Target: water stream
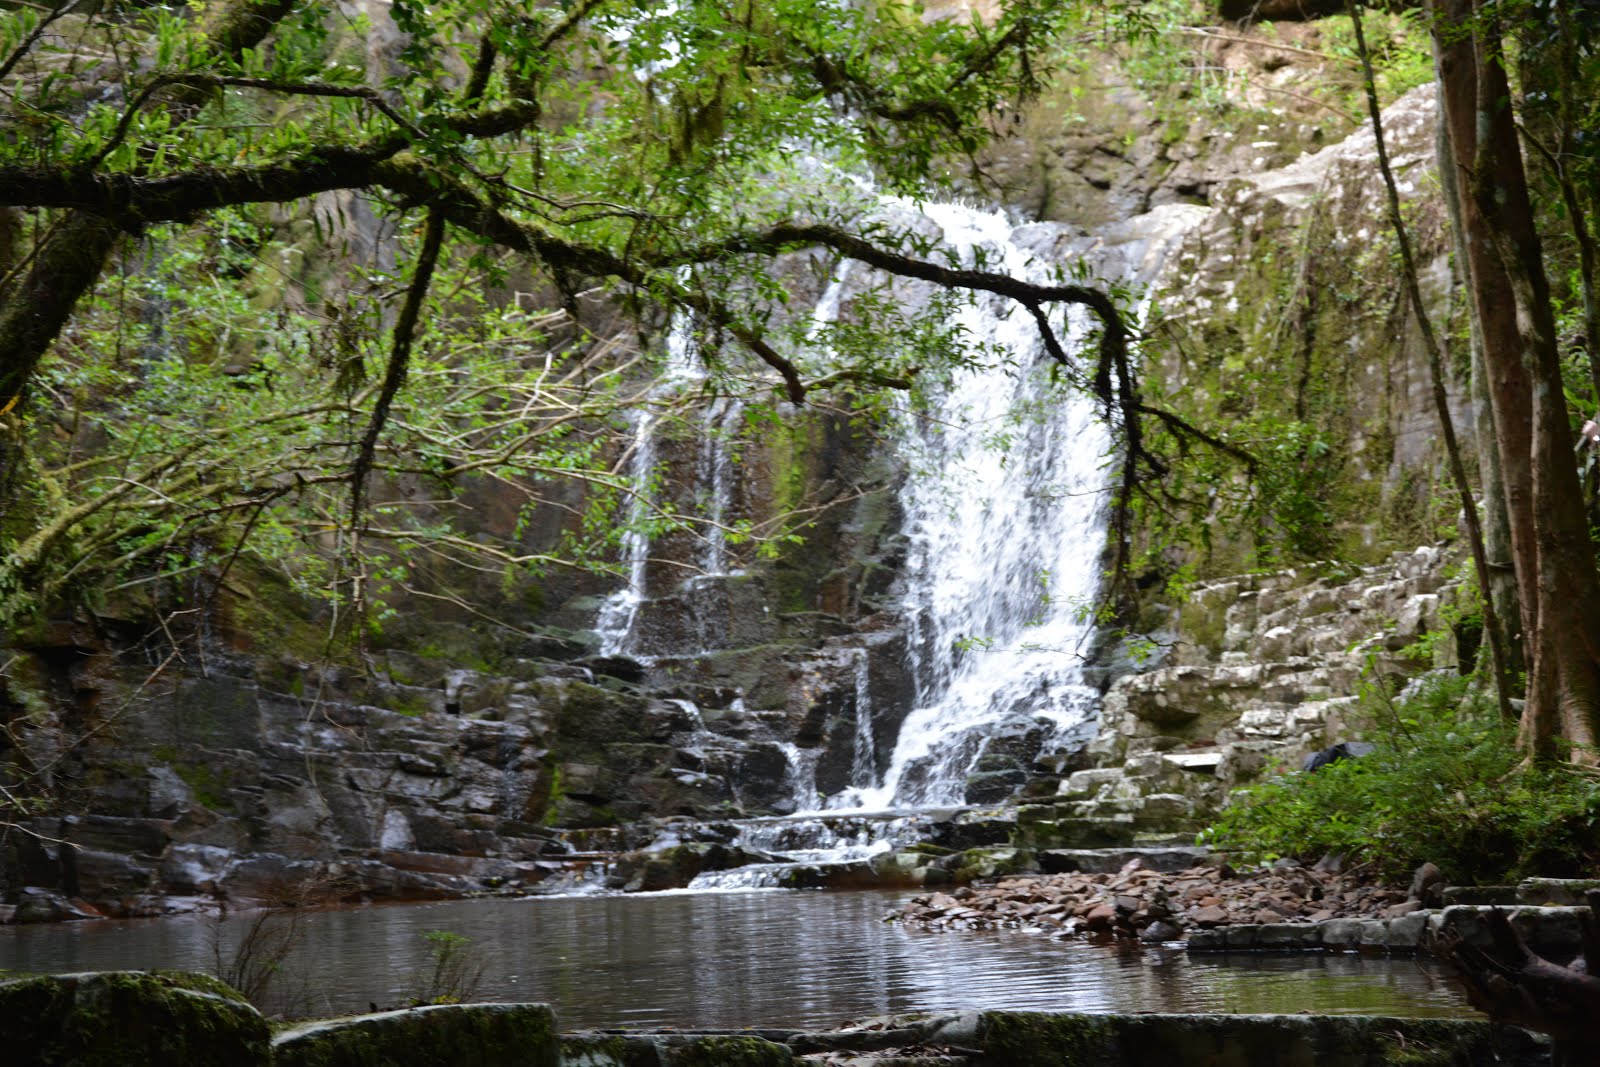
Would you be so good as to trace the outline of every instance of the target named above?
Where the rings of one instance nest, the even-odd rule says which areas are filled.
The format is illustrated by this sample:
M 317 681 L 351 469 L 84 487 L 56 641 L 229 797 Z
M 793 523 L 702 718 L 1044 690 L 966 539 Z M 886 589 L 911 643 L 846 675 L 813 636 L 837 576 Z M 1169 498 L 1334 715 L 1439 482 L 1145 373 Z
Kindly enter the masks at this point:
M 1457 993 L 1431 964 L 1358 957 L 1189 959 L 1180 949 L 1100 947 L 1022 932 L 924 933 L 879 921 L 901 896 L 881 893 L 743 892 L 481 901 L 309 912 L 267 1008 L 327 1016 L 399 1004 L 421 984 L 430 964 L 428 931 L 447 931 L 469 939 L 484 972 L 472 999 L 550 1002 L 564 1029 L 606 1026 L 738 1027 L 757 1026 L 825 1027 L 885 1013 L 996 1008 L 1091 1012 L 1148 1011 L 1375 1013 L 1420 1016 L 1468 1016 Z M 0 969 L 67 972 L 91 969 L 166 967 L 209 970 L 216 936 L 230 946 L 249 917 L 236 915 L 218 931 L 213 921 L 191 917 L 5 928 L 0 933 Z
M 907 626 L 919 699 L 899 731 L 890 765 L 879 782 L 853 786 L 829 805 L 885 809 L 962 803 L 967 777 L 1002 724 L 1045 725 L 1056 742 L 1092 721 L 1096 692 L 1082 684 L 1082 654 L 1091 629 L 1083 613 L 1097 592 L 1103 539 L 1102 467 L 1110 445 L 1089 398 L 1052 384 L 1033 320 L 1010 301 L 982 295 L 959 312 L 959 324 L 972 338 L 1005 348 L 1012 362 L 957 372 L 948 387 L 931 395 L 927 415 L 903 420 L 899 447 L 911 470 L 901 497 L 911 546 L 901 610 Z M 1002 215 L 954 205 L 926 205 L 922 212 L 942 230 L 947 247 L 985 252 L 989 270 L 1041 281 L 1044 269 L 1015 238 L 1014 228 Z

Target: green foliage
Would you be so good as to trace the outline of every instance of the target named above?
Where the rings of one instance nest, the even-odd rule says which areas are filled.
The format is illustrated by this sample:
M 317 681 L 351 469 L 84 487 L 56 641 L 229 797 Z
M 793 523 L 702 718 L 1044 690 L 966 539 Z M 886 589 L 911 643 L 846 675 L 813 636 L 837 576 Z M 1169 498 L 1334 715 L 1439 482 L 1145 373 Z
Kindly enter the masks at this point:
M 615 458 L 632 411 L 648 408 L 662 429 L 701 426 L 694 413 L 714 395 L 736 394 L 769 412 L 778 401 L 769 370 L 749 354 L 748 336 L 762 336 L 805 381 L 844 385 L 866 413 L 881 409 L 884 385 L 1007 357 L 948 323 L 958 295 L 940 294 L 914 315 L 885 277 L 859 281 L 849 317 L 822 325 L 788 307 L 814 281 L 764 235 L 779 224 L 827 225 L 903 254 L 985 268 L 984 250 L 943 250 L 924 231 L 886 216 L 859 178 L 919 198 L 989 139 L 994 115 L 1044 84 L 1065 33 L 1109 16 L 1138 23 L 1138 7 L 1006 0 L 991 20 L 926 19 L 919 4 L 897 0 L 867 7 L 816 0 L 511 5 L 482 0 L 392 6 L 404 43 L 393 56 L 368 48 L 370 27 L 324 3 L 301 4 L 258 46 L 220 54 L 211 35 L 230 2 L 176 8 L 105 7 L 60 17 L 42 36 L 32 7 L 0 12 L 0 54 L 8 58 L 0 168 L 28 168 L 31 189 L 59 178 L 152 184 L 200 179 L 207 189 L 252 167 L 239 202 L 188 204 L 168 222 L 122 219 L 131 235 L 29 381 L 30 394 L 9 420 L 16 501 L 0 519 L 0 626 L 75 605 L 134 614 L 193 608 L 244 574 L 270 573 L 331 612 L 330 635 L 378 639 L 408 595 L 457 597 L 440 573 L 494 572 L 507 590 L 557 564 L 614 570 L 617 544 L 629 529 L 655 537 L 704 525 L 694 508 L 629 507 L 639 492 Z M 505 220 L 499 232 L 454 215 L 396 400 L 378 440 L 370 508 L 349 516 L 349 464 L 375 411 L 396 303 L 416 279 L 421 201 L 447 188 Z M 464 530 L 457 520 L 486 480 L 525 499 L 514 524 Z M 729 528 L 727 541 L 772 557 L 799 534 L 781 518 Z M 707 374 L 678 390 L 650 386 L 674 373 L 658 343 L 670 322 Z M 295 180 L 277 190 L 266 172 L 308 180 L 357 159 L 368 170 L 312 200 Z M 19 210 L 16 246 L 46 249 L 58 211 Z M 420 177 L 422 194 L 385 185 L 396 171 Z M 504 254 L 506 226 L 526 238 L 525 257 Z M 560 532 L 530 548 L 542 519 Z M 147 55 L 137 67 L 107 57 Z
M 1382 10 L 1375 7 L 1362 9 L 1362 21 L 1372 61 L 1380 104 L 1386 106 L 1407 91 L 1432 82 L 1434 75 L 1434 59 L 1427 14 L 1421 9 Z M 1352 61 L 1359 57 L 1352 24 L 1349 18 L 1340 16 L 1324 20 L 1321 25 L 1323 48 L 1329 55 Z M 1344 87 L 1341 100 L 1346 111 L 1359 118 L 1364 115 L 1366 106 L 1358 78 L 1351 77 Z
M 1256 481 L 1258 496 L 1255 504 L 1262 516 L 1270 521 L 1277 535 L 1266 543 L 1290 560 L 1324 559 L 1333 546 L 1333 524 L 1330 512 L 1330 491 L 1341 465 L 1327 436 L 1316 428 L 1296 421 L 1272 428 L 1255 453 L 1260 460 Z
M 455 1004 L 471 1001 L 476 995 L 482 981 L 485 964 L 482 951 L 470 938 L 450 931 L 431 930 L 422 935 L 428 943 L 429 964 L 425 972 L 414 975 L 414 987 L 407 998 L 412 1005 Z
M 485 265 L 467 254 L 447 266 L 375 469 L 386 485 L 358 538 L 348 528 L 348 442 L 360 433 L 374 389 L 361 367 L 379 356 L 375 306 L 358 293 L 327 315 L 306 307 L 260 306 L 256 284 L 217 285 L 217 273 L 260 271 L 249 216 L 241 212 L 216 215 L 199 242 L 169 226 L 153 229 L 140 250 L 81 308 L 75 329 L 36 383 L 62 414 L 65 433 L 43 426 L 24 442 L 35 521 L 5 526 L 0 581 L 31 592 L 0 603 L 0 622 L 15 624 L 52 603 L 84 601 L 104 610 L 154 586 L 165 604 L 182 608 L 202 600 L 234 574 L 263 567 L 288 581 L 292 591 L 340 607 L 360 606 L 367 629 L 380 632 L 395 599 L 412 588 L 421 561 L 536 571 L 553 557 L 521 548 L 515 528 L 465 538 L 452 523 L 463 494 L 486 482 L 499 483 L 533 509 L 552 483 L 590 480 L 597 485 L 591 543 L 572 556 L 596 560 L 619 535 L 606 520 L 621 482 L 606 462 L 610 418 L 625 402 L 623 367 L 598 361 L 587 346 L 553 346 L 544 331 L 549 318 L 482 298 Z M 662 527 L 688 520 L 659 515 Z
M 1396 703 L 1379 689 L 1367 692 L 1364 707 L 1372 722 L 1366 734 L 1378 747 L 1370 756 L 1336 762 L 1313 773 L 1290 773 L 1236 792 L 1216 823 L 1200 835 L 1203 842 L 1240 856 L 1265 860 L 1282 855 L 1312 860 L 1325 853 L 1341 854 L 1389 879 L 1402 879 L 1421 862 L 1432 861 L 1454 882 L 1488 884 L 1532 874 L 1578 874 L 1600 860 L 1600 781 L 1566 765 L 1528 765 L 1515 747 L 1515 728 L 1496 721 L 1481 694 L 1466 694 L 1467 679 L 1429 676 L 1414 694 Z

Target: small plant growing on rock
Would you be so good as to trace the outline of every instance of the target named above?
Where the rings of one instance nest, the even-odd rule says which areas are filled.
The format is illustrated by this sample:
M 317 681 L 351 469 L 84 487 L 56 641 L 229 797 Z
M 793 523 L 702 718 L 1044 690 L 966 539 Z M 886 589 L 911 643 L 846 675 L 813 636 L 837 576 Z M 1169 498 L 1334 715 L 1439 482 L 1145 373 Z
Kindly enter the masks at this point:
M 486 965 L 480 948 L 469 938 L 451 931 L 433 930 L 422 934 L 429 943 L 430 964 L 426 972 L 418 972 L 415 976 L 414 988 L 407 998 L 412 1005 L 454 1004 L 468 1002 L 475 998 L 481 985 Z

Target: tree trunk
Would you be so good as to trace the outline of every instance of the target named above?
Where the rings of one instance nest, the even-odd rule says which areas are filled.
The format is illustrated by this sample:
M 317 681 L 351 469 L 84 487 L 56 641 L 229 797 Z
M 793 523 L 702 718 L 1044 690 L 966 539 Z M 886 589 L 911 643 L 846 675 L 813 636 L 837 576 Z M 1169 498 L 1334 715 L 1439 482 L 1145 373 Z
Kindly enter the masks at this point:
M 1489 380 L 1489 390 L 1511 530 L 1530 679 L 1519 741 L 1536 758 L 1556 755 L 1558 736 L 1577 746 L 1573 755 L 1591 763 L 1600 712 L 1600 590 L 1583 512 L 1557 350 L 1553 314 L 1522 161 L 1498 31 L 1482 0 L 1434 0 L 1440 87 L 1455 169 L 1462 180 L 1461 229 Z
M 1418 273 L 1385 140 L 1381 111 L 1370 53 L 1366 43 L 1359 0 L 1348 0 L 1347 5 L 1358 49 L 1377 158 L 1385 186 L 1391 224 L 1400 256 L 1403 282 L 1426 351 L 1433 396 L 1450 473 L 1460 499 L 1462 517 L 1479 586 L 1485 591 L 1491 588 L 1491 574 L 1479 516 L 1461 456 L 1445 382 L 1445 357 L 1420 290 Z M 1483 602 L 1483 626 L 1491 652 L 1491 667 L 1499 714 L 1504 721 L 1512 718 L 1509 669 L 1505 634 L 1492 595 Z
M 1495 433 L 1483 341 L 1477 318 L 1469 305 L 1470 389 L 1474 440 L 1482 497 L 1483 533 L 1490 574 L 1488 587 L 1480 592 L 1492 604 L 1507 633 L 1507 671 L 1515 678 L 1526 670 L 1521 623 L 1521 607 L 1513 561 L 1510 520 Z M 1460 187 L 1441 99 L 1437 126 L 1436 149 L 1437 167 L 1453 240 L 1454 270 L 1457 281 L 1468 291 L 1471 305 L 1467 247 L 1463 238 Z

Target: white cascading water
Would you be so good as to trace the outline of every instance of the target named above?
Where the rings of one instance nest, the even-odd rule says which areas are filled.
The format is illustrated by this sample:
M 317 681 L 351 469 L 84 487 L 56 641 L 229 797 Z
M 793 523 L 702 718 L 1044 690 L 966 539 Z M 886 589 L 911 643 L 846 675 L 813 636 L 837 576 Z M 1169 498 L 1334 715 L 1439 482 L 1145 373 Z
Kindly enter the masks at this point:
M 929 398 L 928 413 L 902 419 L 901 449 L 912 470 L 901 496 L 911 542 L 901 611 L 910 631 L 918 704 L 901 726 L 891 763 L 880 783 L 854 787 L 829 800 L 829 805 L 885 809 L 962 803 L 967 776 L 999 723 L 1043 720 L 1058 736 L 1091 720 L 1097 694 L 1083 684 L 1082 657 L 1092 624 L 1084 616 L 1098 588 L 1103 537 L 1103 491 L 1109 440 L 1089 398 L 1052 384 L 1034 321 L 1021 308 L 999 297 L 980 296 L 960 313 L 962 326 L 974 338 L 1004 346 L 1015 356 L 1012 365 L 958 372 L 948 388 Z M 1002 216 L 956 205 L 925 205 L 921 211 L 942 228 L 947 247 L 988 251 L 988 269 L 1042 282 L 1041 266 L 1013 240 L 1013 228 Z
M 966 335 L 1012 353 L 1002 365 L 957 372 L 918 414 L 902 414 L 899 447 L 909 469 L 901 500 L 910 544 L 900 609 L 909 634 L 917 704 L 900 727 L 890 764 L 879 781 L 873 762 L 874 727 L 864 649 L 857 670 L 857 735 L 849 788 L 822 801 L 822 808 L 882 811 L 962 804 L 973 768 L 1000 727 L 1044 729 L 1047 749 L 1091 728 L 1098 696 L 1083 680 L 1084 657 L 1094 624 L 1088 616 L 1100 579 L 1110 438 L 1090 398 L 1053 383 L 1035 323 L 1023 309 L 1003 298 L 981 294 L 957 313 Z M 969 258 L 981 247 L 985 269 L 1045 283 L 1046 267 L 1016 239 L 1018 232 L 1002 215 L 953 204 L 919 204 L 885 199 L 886 211 L 916 211 L 943 230 L 944 245 Z M 1103 271 L 1136 282 L 1152 281 L 1175 237 L 1189 229 L 1205 210 L 1176 206 L 1152 212 L 1144 230 L 1122 240 L 1123 263 L 1101 263 Z M 598 623 L 608 651 L 628 652 L 633 619 L 643 598 L 648 538 L 630 533 L 624 549 L 630 564 L 630 585 L 609 599 Z M 699 464 L 712 492 L 707 517 L 723 522 L 733 470 L 726 447 L 739 415 L 737 407 L 712 404 L 705 412 L 706 444 Z M 815 754 L 784 744 L 798 809 L 815 811 Z M 641 519 L 654 461 L 650 413 L 640 417 L 632 467 Z M 846 261 L 835 273 L 812 314 L 818 325 L 833 321 L 848 307 L 847 283 L 854 265 Z M 669 367 L 681 368 L 663 388 L 681 388 L 683 377 L 702 377 L 687 330 L 673 329 Z M 722 532 L 711 530 L 701 568 L 708 574 L 726 573 L 727 557 Z M 1086 330 L 1082 321 L 1056 324 L 1069 351 Z M 1037 225 L 1030 236 L 1048 243 L 1064 231 Z
M 655 440 L 660 414 L 647 404 L 634 417 L 628 467 L 629 501 L 620 555 L 628 568 L 628 583 L 604 600 L 595 623 L 602 655 L 630 655 L 645 661 L 652 658 L 635 647 L 633 633 L 638 611 L 648 595 L 647 576 L 651 543 L 645 527 L 650 515 L 657 460 Z M 691 583 L 737 573 L 729 568 L 727 529 L 736 471 L 730 443 L 735 439 L 746 406 L 738 397 L 718 396 L 707 403 L 701 415 L 700 450 L 697 465 L 698 484 L 706 494 L 701 507 L 704 533 L 698 566 L 701 573 L 687 580 Z M 691 318 L 678 315 L 667 335 L 667 360 L 660 381 L 652 390 L 652 398 L 664 399 L 706 379 Z M 845 263 L 835 272 L 812 314 L 813 330 L 836 319 L 851 264 Z
M 625 531 L 621 539 L 622 558 L 628 569 L 628 583 L 605 599 L 598 614 L 595 629 L 600 638 L 601 655 L 612 656 L 627 653 L 637 612 L 644 597 L 650 538 L 643 528 L 649 516 L 650 501 L 649 494 L 655 463 L 655 425 L 658 415 L 647 406 L 637 410 L 632 429 L 632 448 L 628 464 L 629 498 Z
M 646 527 L 651 515 L 657 461 L 656 436 L 662 414 L 648 402 L 634 413 L 627 472 L 629 492 L 625 529 L 621 541 L 621 555 L 628 568 L 628 583 L 603 602 L 594 627 L 601 639 L 601 655 L 631 655 L 648 660 L 633 647 L 633 628 L 640 607 L 647 595 L 647 578 L 651 541 Z M 727 424 L 736 423 L 741 407 L 731 400 L 718 400 L 705 409 L 702 437 L 710 456 L 702 455 L 701 483 L 713 485 L 713 495 L 707 543 L 702 562 L 708 573 L 721 573 L 726 560 L 724 528 L 732 469 L 720 444 Z M 706 377 L 689 319 L 675 319 L 667 337 L 667 358 L 660 379 L 651 391 L 651 399 L 663 402 Z

